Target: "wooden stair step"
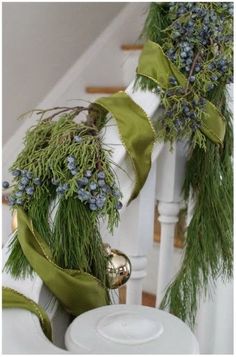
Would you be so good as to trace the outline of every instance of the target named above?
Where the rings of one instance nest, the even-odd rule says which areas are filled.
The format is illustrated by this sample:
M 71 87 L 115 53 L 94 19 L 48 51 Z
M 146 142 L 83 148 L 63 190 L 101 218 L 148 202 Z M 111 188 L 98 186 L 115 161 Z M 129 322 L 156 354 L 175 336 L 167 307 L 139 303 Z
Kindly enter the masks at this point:
M 86 93 L 93 94 L 113 94 L 120 91 L 123 91 L 127 88 L 120 86 L 109 87 L 103 86 L 105 87 L 99 86 L 89 86 L 85 88 L 86 92 Z
M 125 51 L 139 51 L 143 49 L 143 45 L 141 44 L 122 44 L 121 47 L 122 50 Z
M 156 296 L 154 294 L 146 293 L 148 292 L 143 292 L 142 295 L 142 305 L 151 307 L 155 307 L 156 303 Z M 126 288 L 127 287 L 123 286 L 119 288 L 119 303 L 121 304 L 125 304 L 126 302 Z

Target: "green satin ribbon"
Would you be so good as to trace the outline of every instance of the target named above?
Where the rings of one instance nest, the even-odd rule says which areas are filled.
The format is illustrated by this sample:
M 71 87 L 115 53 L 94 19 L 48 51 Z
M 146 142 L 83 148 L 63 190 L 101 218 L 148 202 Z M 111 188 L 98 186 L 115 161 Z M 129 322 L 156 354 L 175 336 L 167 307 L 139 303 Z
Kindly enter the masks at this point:
M 137 71 L 138 74 L 149 78 L 159 85 L 162 89 L 167 89 L 170 87 L 169 78 L 170 76 L 174 76 L 182 87 L 187 85 L 187 79 L 171 61 L 167 57 L 164 53 L 160 45 L 151 41 L 147 41 L 144 46 L 144 48 L 140 56 Z M 225 134 L 226 124 L 224 118 L 215 106 L 211 102 L 207 101 L 206 104 L 206 110 L 202 118 L 202 124 L 201 131 L 212 141 L 217 144 L 223 144 Z
M 42 307 L 29 298 L 13 289 L 7 287 L 3 287 L 2 292 L 2 304 L 3 308 L 18 308 L 25 309 L 35 314 L 39 319 L 42 329 L 44 333 L 51 342 L 52 340 L 52 330 L 50 321 L 46 313 Z
M 151 165 L 151 155 L 155 138 L 155 132 L 149 119 L 143 109 L 139 106 L 124 92 L 119 92 L 111 96 L 99 98 L 95 103 L 103 107 L 108 112 L 112 113 L 113 117 L 115 118 L 123 145 L 124 145 L 133 164 L 136 177 L 135 186 L 129 201 L 130 202 L 137 197 L 147 178 Z
M 45 242 L 35 230 L 32 223 L 22 209 L 18 209 L 17 213 L 18 229 L 17 236 L 23 252 L 33 269 L 38 274 L 45 284 L 61 303 L 69 313 L 76 316 L 91 309 L 106 305 L 109 303 L 109 299 L 107 291 L 102 285 L 100 281 L 93 276 L 76 270 L 64 269 L 58 266 L 53 262 L 50 250 Z

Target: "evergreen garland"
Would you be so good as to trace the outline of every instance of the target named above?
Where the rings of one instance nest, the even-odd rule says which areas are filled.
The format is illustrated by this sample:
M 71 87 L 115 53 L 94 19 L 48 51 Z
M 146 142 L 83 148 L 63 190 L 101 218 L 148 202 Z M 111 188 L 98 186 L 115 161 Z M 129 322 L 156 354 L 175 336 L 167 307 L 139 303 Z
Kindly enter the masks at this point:
M 148 78 L 138 75 L 134 87 L 155 91 L 161 96 L 162 116 L 156 125 L 158 138 L 172 144 L 175 140 L 188 140 L 190 144 L 189 157 L 186 169 L 186 174 L 183 191 L 187 201 L 191 192 L 194 196 L 195 206 L 193 217 L 187 229 L 185 241 L 185 256 L 181 267 L 174 280 L 168 288 L 161 304 L 161 308 L 169 308 L 171 312 L 185 321 L 193 328 L 200 296 L 209 292 L 210 287 L 219 276 L 224 280 L 232 279 L 233 270 L 233 186 L 232 153 L 233 144 L 232 115 L 226 104 L 226 85 L 232 81 L 232 42 L 233 38 L 232 27 L 233 3 L 211 3 L 151 3 L 149 12 L 142 35 L 143 40 L 149 39 L 161 45 L 164 52 L 169 58 L 187 78 L 188 82 L 185 88 L 179 86 L 174 77 L 169 78 L 171 88 L 165 91 Z M 201 116 L 204 111 L 205 99 L 211 101 L 218 109 L 224 117 L 227 123 L 226 133 L 223 147 L 217 145 L 204 136 L 201 130 Z M 199 98 L 196 102 L 195 93 Z
M 232 278 L 233 250 L 232 246 L 233 194 L 232 152 L 233 140 L 231 115 L 226 102 L 226 85 L 232 81 L 232 3 L 152 3 L 143 31 L 142 37 L 160 44 L 165 54 L 188 79 L 186 87 L 181 87 L 175 77 L 169 77 L 170 86 L 166 91 L 148 78 L 138 75 L 135 82 L 135 87 L 154 91 L 160 95 L 162 114 L 156 125 L 158 139 L 172 144 L 175 140 L 187 140 L 190 144 L 190 152 L 183 189 L 185 200 L 192 191 L 195 199 L 195 210 L 186 234 L 184 262 L 175 279 L 168 288 L 161 304 L 162 309 L 168 307 L 172 313 L 194 326 L 200 294 L 208 292 L 210 283 L 220 276 L 224 279 Z M 100 222 L 105 220 L 111 233 L 118 223 L 121 195 L 112 167 L 111 150 L 102 144 L 102 130 L 109 118 L 101 108 L 94 104 L 87 107 L 62 107 L 34 111 L 40 118 L 38 123 L 26 133 L 23 151 L 19 155 L 11 168 L 13 179 L 13 188 L 9 202 L 12 208 L 22 207 L 31 219 L 34 227 L 48 244 L 55 262 L 62 268 L 75 269 L 91 274 L 99 279 L 105 288 L 107 284 L 106 268 L 108 259 L 99 232 Z M 225 141 L 222 147 L 211 142 L 201 131 L 201 122 L 205 107 L 206 99 L 214 103 L 227 122 Z M 17 230 L 9 247 L 11 252 L 5 267 L 15 278 L 31 275 L 33 271 L 23 253 L 17 238 Z M 77 122 L 77 117 L 82 112 L 87 112 L 86 122 Z M 3 187 L 8 188 L 9 184 L 4 182 Z
M 13 183 L 9 202 L 12 208 L 22 207 L 31 219 L 34 227 L 49 246 L 54 260 L 61 268 L 74 269 L 91 274 L 100 280 L 103 286 L 107 286 L 107 255 L 99 231 L 100 222 L 105 220 L 111 233 L 119 220 L 119 210 L 122 206 L 120 201 L 121 193 L 116 183 L 116 178 L 112 168 L 111 149 L 102 145 L 102 129 L 108 120 L 103 109 L 94 104 L 88 107 L 56 108 L 35 111 L 40 117 L 37 124 L 28 131 L 25 137 L 24 148 L 10 169 L 13 176 Z M 15 278 L 23 277 L 33 274 L 32 269 L 24 255 L 17 239 L 17 230 L 10 246 L 11 253 L 5 267 Z M 78 115 L 87 110 L 87 119 L 83 122 L 77 122 Z

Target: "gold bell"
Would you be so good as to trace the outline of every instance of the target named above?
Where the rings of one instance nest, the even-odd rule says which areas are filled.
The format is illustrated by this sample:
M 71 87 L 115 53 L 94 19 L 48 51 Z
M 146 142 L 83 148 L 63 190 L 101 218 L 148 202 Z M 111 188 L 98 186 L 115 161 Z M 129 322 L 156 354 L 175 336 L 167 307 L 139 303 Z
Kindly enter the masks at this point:
M 11 225 L 12 232 L 14 232 L 17 228 L 17 210 L 13 210 Z
M 107 270 L 109 282 L 109 287 L 112 289 L 116 289 L 126 283 L 130 277 L 131 273 L 131 263 L 128 257 L 122 252 L 116 249 L 111 249 L 110 245 L 106 244 L 105 245 L 105 249 L 107 253 L 108 257 L 108 261 Z

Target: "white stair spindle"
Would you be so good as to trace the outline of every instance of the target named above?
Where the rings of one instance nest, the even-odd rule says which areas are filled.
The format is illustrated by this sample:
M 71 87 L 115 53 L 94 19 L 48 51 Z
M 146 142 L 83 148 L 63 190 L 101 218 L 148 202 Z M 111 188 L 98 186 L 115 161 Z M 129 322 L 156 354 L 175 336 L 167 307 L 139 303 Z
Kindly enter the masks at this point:
M 131 256 L 130 258 L 132 266 L 132 274 L 130 279 L 127 285 L 126 298 L 126 304 L 137 304 L 141 305 L 142 303 L 142 288 L 143 280 L 146 276 L 147 260 L 146 256 Z
M 161 224 L 161 240 L 159 260 L 157 270 L 157 275 L 158 279 L 157 283 L 156 302 L 156 306 L 159 306 L 164 295 L 166 288 L 172 279 L 173 275 L 174 247 L 174 240 L 175 226 L 178 221 L 178 216 L 182 199 L 182 189 L 184 180 L 187 144 L 178 142 L 173 145 L 172 151 L 170 151 L 170 146 L 166 144 L 157 161 L 157 199 L 159 202 L 159 211 L 160 215 L 159 220 Z
M 144 186 L 138 197 L 128 206 L 123 217 L 122 218 L 119 230 L 120 245 L 120 249 L 124 251 L 130 258 L 132 266 L 132 273 L 129 282 L 127 283 L 126 304 L 141 304 L 142 296 L 142 284 L 143 280 L 146 275 L 147 259 L 147 254 L 152 247 L 153 241 L 154 220 L 155 198 L 156 168 L 156 164 L 154 163 Z
M 159 305 L 164 295 L 165 290 L 172 276 L 172 271 L 173 265 L 172 263 L 174 255 L 174 241 L 175 227 L 178 220 L 178 216 L 180 208 L 179 203 L 160 202 L 158 208 L 160 216 L 159 215 L 159 220 L 161 224 L 161 237 L 159 261 L 158 278 L 158 288 L 156 298 L 156 306 L 160 306 Z

